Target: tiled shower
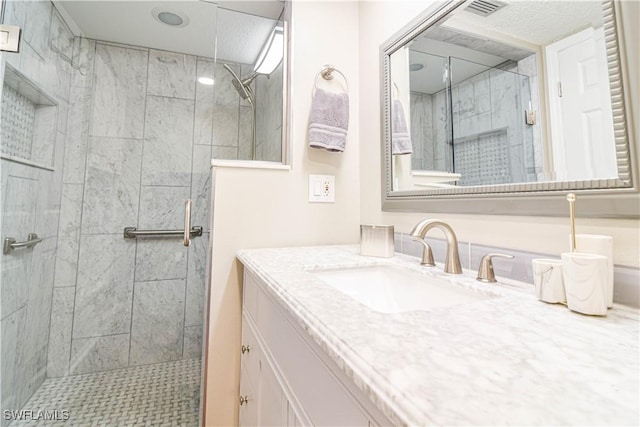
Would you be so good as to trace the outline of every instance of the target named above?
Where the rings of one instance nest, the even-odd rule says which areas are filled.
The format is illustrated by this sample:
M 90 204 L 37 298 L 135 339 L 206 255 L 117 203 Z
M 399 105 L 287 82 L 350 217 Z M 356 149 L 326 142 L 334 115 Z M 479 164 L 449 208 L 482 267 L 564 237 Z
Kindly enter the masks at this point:
M 77 87 L 72 80 L 69 137 L 79 143 L 66 159 L 63 183 L 59 235 L 63 244 L 57 257 L 54 285 L 54 305 L 49 346 L 48 377 L 85 373 L 200 356 L 206 238 L 195 238 L 191 247 L 185 248 L 175 239 L 123 239 L 123 226 L 154 230 L 177 229 L 182 227 L 184 199 L 194 199 L 194 225 L 207 226 L 208 175 L 211 144 L 193 143 L 194 124 L 198 128 L 198 106 L 195 79 L 196 67 L 205 63 L 186 55 L 127 46 L 120 46 L 80 39 L 82 61 L 94 78 L 82 78 Z M 74 307 L 60 313 L 56 307 Z
M 77 37 L 50 1 L 6 1 L 3 22 L 21 26 L 24 32 L 20 53 L 3 54 L 2 153 L 2 236 L 23 240 L 34 231 L 44 240 L 35 247 L 2 256 L 1 339 L 2 410 L 21 410 L 46 379 L 70 385 L 66 378 L 121 370 L 184 360 L 182 366 L 166 368 L 177 378 L 198 378 L 194 391 L 176 388 L 174 392 L 199 398 L 199 373 L 184 370 L 199 370 L 202 353 L 211 158 L 248 159 L 251 142 L 251 108 L 236 92 L 219 59 Z M 256 95 L 257 136 L 256 151 L 259 160 L 280 161 L 282 118 L 273 112 L 282 109 L 282 89 L 275 82 L 282 78 L 282 64 L 273 74 L 256 78 L 251 85 Z M 124 239 L 123 227 L 156 230 L 182 229 L 184 222 L 184 200 L 193 199 L 192 224 L 206 230 L 186 248 L 178 238 Z M 252 66 L 225 60 L 239 74 Z M 215 78 L 215 86 L 197 83 L 197 75 Z M 18 138 L 47 143 L 27 148 Z M 49 383 L 48 393 L 63 393 Z M 22 151 L 11 152 L 10 142 Z

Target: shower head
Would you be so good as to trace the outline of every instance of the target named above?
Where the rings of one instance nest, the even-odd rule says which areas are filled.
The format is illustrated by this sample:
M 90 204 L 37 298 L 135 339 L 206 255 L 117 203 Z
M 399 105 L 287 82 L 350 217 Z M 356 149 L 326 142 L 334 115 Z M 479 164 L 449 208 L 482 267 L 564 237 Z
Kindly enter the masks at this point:
M 256 76 L 251 76 L 249 79 L 241 80 L 238 76 L 227 64 L 223 64 L 223 67 L 231 74 L 233 78 L 232 83 L 234 87 L 240 95 L 242 99 L 248 99 L 253 104 L 253 94 L 250 87 L 248 86 L 253 80 Z

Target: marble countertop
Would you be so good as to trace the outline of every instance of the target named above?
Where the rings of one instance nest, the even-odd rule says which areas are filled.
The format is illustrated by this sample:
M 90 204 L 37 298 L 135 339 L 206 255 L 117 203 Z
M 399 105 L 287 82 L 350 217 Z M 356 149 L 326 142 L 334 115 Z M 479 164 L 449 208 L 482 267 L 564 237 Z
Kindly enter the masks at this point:
M 535 299 L 533 285 L 504 280 L 497 284 L 485 284 L 474 280 L 475 272 L 465 272 L 464 277 L 443 274 L 441 265 L 430 269 L 419 266 L 418 258 L 397 254 L 391 258 L 362 257 L 358 245 L 241 250 L 237 256 L 245 266 L 266 283 L 269 291 L 354 382 L 394 424 L 401 425 L 612 425 L 640 423 L 639 310 L 616 304 L 606 317 L 591 317 L 572 312 L 562 305 L 546 304 Z M 366 266 L 392 264 L 456 281 L 451 285 L 473 288 L 497 297 L 455 306 L 393 314 L 377 312 L 334 289 L 312 274 L 313 270 L 329 267 Z

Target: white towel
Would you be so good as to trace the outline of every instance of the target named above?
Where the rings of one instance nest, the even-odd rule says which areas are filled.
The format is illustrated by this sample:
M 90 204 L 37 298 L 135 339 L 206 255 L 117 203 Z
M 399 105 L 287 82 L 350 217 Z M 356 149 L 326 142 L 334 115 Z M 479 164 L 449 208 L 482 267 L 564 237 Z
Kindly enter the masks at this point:
M 325 91 L 321 89 L 316 89 L 311 108 L 309 128 L 308 131 L 308 141 L 311 148 L 322 148 L 334 152 L 341 152 L 345 149 L 349 118 L 349 98 L 347 93 L 334 93 Z
M 412 154 L 412 145 L 409 132 L 408 131 L 407 124 L 402 103 L 398 100 L 394 100 L 392 106 L 392 133 L 391 137 L 392 141 L 392 155 Z

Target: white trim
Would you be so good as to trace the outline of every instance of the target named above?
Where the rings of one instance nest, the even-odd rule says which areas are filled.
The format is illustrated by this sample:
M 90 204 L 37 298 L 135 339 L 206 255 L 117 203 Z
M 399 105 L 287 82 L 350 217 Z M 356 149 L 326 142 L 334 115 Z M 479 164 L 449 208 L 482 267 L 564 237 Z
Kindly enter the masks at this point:
M 216 159 L 211 159 L 211 167 L 228 168 L 262 169 L 279 170 L 291 170 L 290 165 L 286 165 L 281 163 L 274 162 L 260 161 L 238 160 Z

